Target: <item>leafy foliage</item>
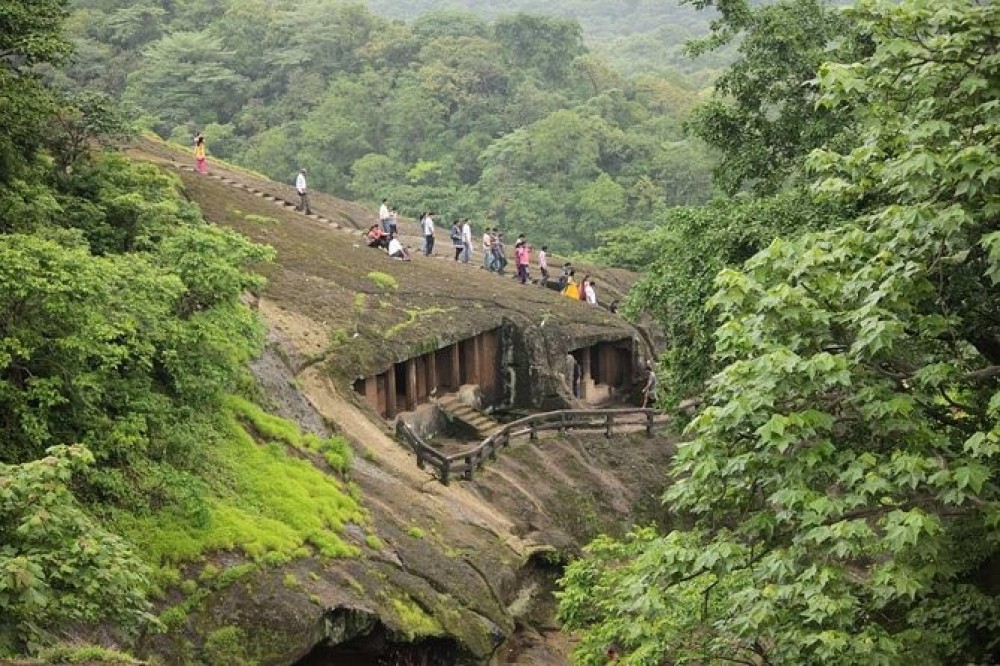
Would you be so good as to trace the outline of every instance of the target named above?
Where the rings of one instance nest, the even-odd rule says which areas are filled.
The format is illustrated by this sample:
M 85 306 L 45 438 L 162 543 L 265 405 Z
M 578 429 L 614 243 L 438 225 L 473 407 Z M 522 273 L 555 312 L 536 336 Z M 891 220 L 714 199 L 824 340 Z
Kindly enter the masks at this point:
M 623 304 L 622 313 L 632 318 L 648 313 L 662 327 L 670 343 L 661 360 L 664 371 L 659 395 L 663 404 L 672 405 L 701 392 L 707 379 L 720 369 L 720 364 L 711 362 L 715 330 L 719 323 L 717 313 L 702 306 L 715 290 L 714 277 L 724 268 L 739 265 L 769 245 L 775 238 L 810 229 L 829 227 L 839 219 L 841 206 L 814 204 L 805 190 L 799 189 L 766 198 L 719 199 L 704 206 L 671 209 L 657 217 L 654 228 L 635 225 L 602 234 L 602 246 L 595 254 L 600 260 L 642 271 L 642 276 Z
M 560 612 L 570 626 L 586 631 L 581 651 L 592 656 L 600 640 L 619 640 L 635 664 L 728 662 L 817 664 L 988 663 L 998 659 L 1000 626 L 996 589 L 987 582 L 999 555 L 1000 487 L 995 476 L 1000 448 L 1000 330 L 995 291 L 998 280 L 998 82 L 998 9 L 994 3 L 908 1 L 861 3 L 851 17 L 874 46 L 873 55 L 855 63 L 824 65 L 819 72 L 823 104 L 856 112 L 860 134 L 853 150 L 818 150 L 810 157 L 817 196 L 866 202 L 863 212 L 838 228 L 775 241 L 738 270 L 722 270 L 710 304 L 720 315 L 715 354 L 724 366 L 709 382 L 704 407 L 687 429 L 692 440 L 680 447 L 671 472 L 676 482 L 663 500 L 691 526 L 664 536 L 642 531 L 624 543 L 600 543 L 568 571 Z M 662 616 L 656 608 L 693 608 L 696 595 L 703 602 L 696 615 Z
M 18 465 L 0 464 L 0 656 L 36 647 L 57 628 L 68 622 L 88 622 L 107 618 L 126 626 L 135 626 L 148 607 L 143 596 L 148 570 L 123 541 L 96 524 L 77 503 L 68 487 L 74 473 L 93 462 L 91 454 L 82 446 L 56 446 L 48 450 L 46 457 Z
M 857 40 L 849 16 L 835 9 L 828 0 L 783 0 L 754 7 L 744 0 L 698 3 L 719 6 L 723 17 L 715 25 L 715 33 L 695 48 L 697 53 L 740 37 L 735 64 L 717 80 L 712 100 L 699 108 L 689 122 L 694 132 L 723 155 L 715 171 L 716 182 L 730 194 L 748 185 L 763 193 L 774 193 L 800 173 L 801 160 L 810 151 L 850 130 L 850 107 L 819 105 L 814 78 L 820 64 L 831 59 L 859 57 L 867 50 L 863 40 Z

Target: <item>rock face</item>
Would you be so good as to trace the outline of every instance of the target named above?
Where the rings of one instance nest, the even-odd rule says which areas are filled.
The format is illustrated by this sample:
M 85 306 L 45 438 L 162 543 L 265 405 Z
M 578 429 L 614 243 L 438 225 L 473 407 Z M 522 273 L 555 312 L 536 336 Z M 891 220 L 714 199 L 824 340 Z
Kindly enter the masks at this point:
M 413 455 L 394 439 L 392 429 L 351 387 L 356 380 L 392 368 L 392 364 L 499 327 L 505 404 L 533 408 L 563 407 L 572 402 L 566 379 L 566 353 L 581 347 L 636 336 L 630 325 L 608 312 L 472 268 L 430 259 L 394 263 L 373 250 L 355 247 L 351 236 L 288 211 L 266 209 L 280 224 L 262 228 L 233 215 L 234 208 L 251 214 L 263 204 L 252 194 L 182 173 L 188 193 L 210 221 L 237 229 L 276 248 L 279 262 L 266 270 L 271 283 L 259 299 L 259 310 L 269 327 L 268 352 L 253 368 L 268 410 L 320 436 L 336 432 L 348 438 L 356 454 L 348 482 L 371 516 L 367 524 L 343 526 L 361 556 L 328 560 L 304 551 L 301 557 L 240 568 L 247 560 L 237 553 L 216 553 L 205 562 L 183 565 L 185 579 L 198 578 L 198 570 L 210 564 L 225 571 L 244 571 L 208 588 L 199 603 L 187 608 L 187 623 L 141 638 L 138 652 L 169 664 L 444 664 L 567 663 L 569 645 L 556 629 L 550 591 L 564 558 L 598 533 L 621 533 L 637 521 L 657 520 L 671 443 L 667 438 L 647 439 L 643 433 L 615 436 L 569 434 L 516 443 L 470 482 L 457 481 L 446 487 L 416 466 Z M 437 410 L 429 404 L 416 410 L 426 429 L 441 427 Z M 473 389 L 463 389 L 463 401 L 476 402 Z

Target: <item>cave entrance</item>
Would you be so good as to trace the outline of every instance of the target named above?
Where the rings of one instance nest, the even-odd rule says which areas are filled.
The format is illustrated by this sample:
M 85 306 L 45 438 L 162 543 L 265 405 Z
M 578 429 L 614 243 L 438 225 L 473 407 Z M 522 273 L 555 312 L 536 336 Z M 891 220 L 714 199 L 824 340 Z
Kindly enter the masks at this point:
M 463 652 L 455 640 L 446 638 L 429 638 L 415 642 L 399 642 L 393 639 L 390 633 L 382 623 L 378 622 L 370 633 L 336 645 L 319 644 L 312 651 L 297 662 L 297 666 L 450 666 L 458 662 Z
M 433 398 L 457 391 L 464 384 L 478 385 L 482 394 L 484 405 L 495 405 L 502 396 L 500 329 L 494 329 L 406 360 L 397 362 L 380 374 L 359 378 L 353 383 L 353 387 L 383 418 L 392 419 L 401 411 L 411 411 Z
M 570 352 L 576 364 L 575 376 L 568 377 L 570 386 L 575 386 L 576 397 L 591 405 L 596 405 L 618 400 L 626 400 L 632 389 L 634 347 L 631 338 L 614 341 L 603 341 L 587 347 L 578 348 Z M 573 368 L 569 368 L 566 372 L 573 373 Z

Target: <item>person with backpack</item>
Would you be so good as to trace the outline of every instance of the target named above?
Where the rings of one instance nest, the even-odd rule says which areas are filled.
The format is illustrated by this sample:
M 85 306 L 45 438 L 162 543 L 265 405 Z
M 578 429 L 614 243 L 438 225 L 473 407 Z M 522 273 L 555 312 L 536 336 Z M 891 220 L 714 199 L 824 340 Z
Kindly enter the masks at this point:
M 462 238 L 462 232 L 459 218 L 454 218 L 450 233 L 450 239 L 455 252 L 454 257 L 454 261 L 458 261 L 464 248 Z

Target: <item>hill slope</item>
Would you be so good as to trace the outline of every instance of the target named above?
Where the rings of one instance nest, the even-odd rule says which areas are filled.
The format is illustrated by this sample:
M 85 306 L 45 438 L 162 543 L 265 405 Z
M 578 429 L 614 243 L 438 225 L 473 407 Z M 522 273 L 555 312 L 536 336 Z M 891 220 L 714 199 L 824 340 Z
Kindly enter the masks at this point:
M 610 442 L 601 437 L 567 436 L 515 447 L 472 482 L 443 486 L 415 465 L 413 456 L 392 438 L 388 425 L 348 388 L 356 374 L 374 372 L 416 350 L 493 327 L 504 318 L 539 328 L 538 335 L 580 341 L 633 334 L 629 326 L 609 312 L 444 259 L 418 259 L 404 264 L 363 246 L 357 233 L 345 227 L 365 213 L 345 202 L 316 195 L 317 210 L 327 218 L 343 220 L 341 230 L 311 219 L 233 184 L 176 168 L 187 158 L 158 143 L 142 143 L 131 150 L 133 157 L 162 165 L 181 176 L 187 196 L 200 205 L 208 221 L 236 228 L 278 250 L 275 264 L 264 268 L 271 282 L 259 297 L 259 309 L 269 327 L 268 350 L 254 368 L 264 404 L 306 432 L 324 436 L 334 429 L 349 439 L 356 455 L 350 474 L 354 495 L 369 514 L 366 524 L 346 524 L 345 538 L 361 555 L 331 559 L 307 550 L 289 561 L 248 571 L 235 586 L 213 584 L 252 559 L 247 552 L 226 549 L 178 561 L 178 587 L 168 587 L 168 632 L 143 638 L 140 652 L 157 655 L 167 663 L 233 663 L 292 664 L 314 649 L 313 663 L 336 663 L 336 658 L 401 660 L 417 653 L 429 663 L 485 663 L 496 651 L 500 663 L 567 663 L 565 641 L 552 632 L 551 571 L 535 554 L 570 551 L 599 531 L 621 532 L 639 515 L 651 517 L 646 499 L 661 489 L 660 467 L 672 451 L 668 441 L 627 438 Z M 290 194 L 282 186 L 239 172 L 222 169 L 218 174 L 268 192 Z M 366 277 L 373 270 L 392 277 L 399 288 L 387 288 Z M 249 412 L 250 432 L 264 434 L 272 426 Z M 327 473 L 333 473 L 320 457 L 302 451 L 298 455 Z M 629 276 L 617 272 L 606 280 L 624 285 Z

